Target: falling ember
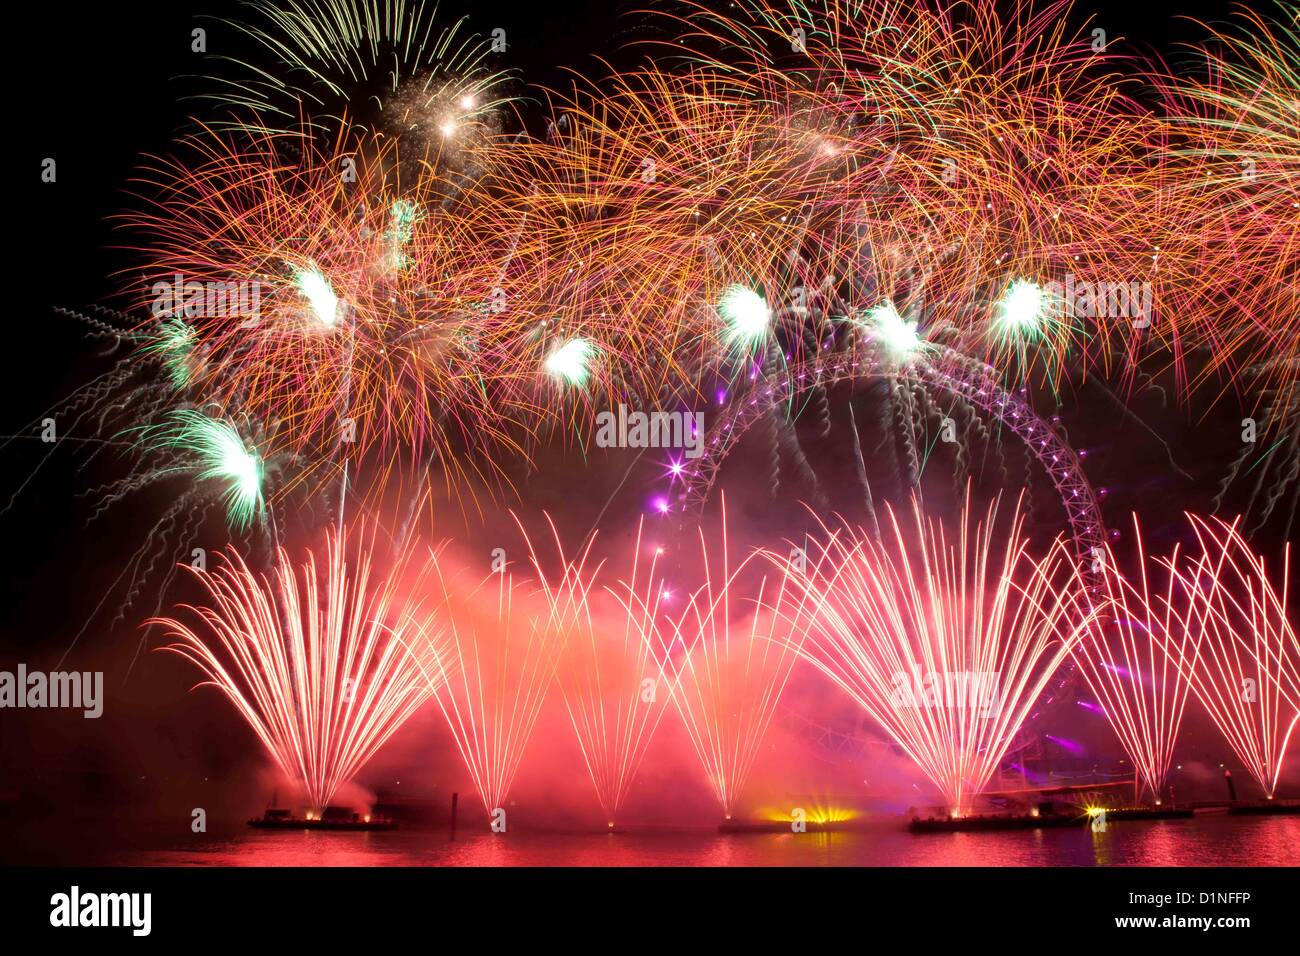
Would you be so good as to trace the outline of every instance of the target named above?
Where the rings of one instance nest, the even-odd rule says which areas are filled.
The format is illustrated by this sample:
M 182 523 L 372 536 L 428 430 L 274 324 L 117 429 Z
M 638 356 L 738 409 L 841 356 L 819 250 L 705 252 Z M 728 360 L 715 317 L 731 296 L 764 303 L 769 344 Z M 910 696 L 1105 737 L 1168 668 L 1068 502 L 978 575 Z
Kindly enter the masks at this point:
M 1300 717 L 1300 640 L 1287 614 L 1290 550 L 1288 545 L 1281 565 L 1281 591 L 1276 590 L 1263 557 L 1253 552 L 1239 531 L 1238 524 L 1189 515 L 1200 548 L 1195 561 L 1167 562 L 1191 600 L 1181 613 L 1180 625 L 1197 636 L 1184 645 L 1169 644 L 1169 652 L 1233 750 L 1271 800 L 1277 785 L 1289 740 Z
M 892 302 L 884 302 L 868 311 L 865 317 L 868 327 L 891 356 L 897 359 L 907 359 L 925 350 L 926 344 L 917 331 L 918 325 L 915 321 L 909 322 L 900 315 Z
M 271 578 L 253 573 L 233 549 L 216 572 L 191 570 L 209 597 L 206 606 L 180 608 L 198 618 L 195 624 L 168 617 L 151 621 L 168 628 L 176 642 L 161 648 L 191 660 L 208 678 L 198 686 L 213 685 L 227 696 L 286 775 L 303 783 L 312 810 L 320 814 L 341 785 L 346 784 L 427 698 L 433 688 L 425 674 L 437 670 L 429 658 L 439 658 L 443 644 L 441 634 L 431 626 L 411 585 L 423 571 L 403 560 L 384 576 L 372 571 L 372 536 L 361 531 L 356 548 L 350 548 L 346 533 L 330 530 L 323 555 L 309 553 L 299 570 L 281 549 Z
M 237 528 L 246 528 L 264 509 L 263 492 L 264 465 L 258 453 L 250 449 L 236 429 L 227 422 L 209 417 L 194 409 L 180 409 L 171 412 L 162 423 L 146 430 L 144 434 L 150 443 L 190 452 L 198 458 L 197 477 L 200 481 L 216 480 L 225 486 L 223 497 L 230 523 Z
M 301 296 L 307 301 L 312 313 L 322 325 L 332 328 L 337 324 L 339 311 L 338 300 L 328 279 L 315 267 L 296 269 L 294 278 L 296 286 Z
M 1165 568 L 1163 589 L 1153 595 L 1150 584 L 1151 567 L 1142 544 L 1141 529 L 1135 514 L 1133 521 L 1139 574 L 1131 581 L 1118 573 L 1119 561 L 1108 549 L 1105 562 L 1105 596 L 1102 611 L 1074 650 L 1088 684 L 1103 706 L 1094 708 L 1105 715 L 1156 804 L 1161 802 L 1191 684 L 1176 664 L 1187 652 L 1192 634 L 1176 610 L 1181 597 L 1176 577 Z M 1169 562 L 1178 564 L 1177 548 Z
M 718 310 L 726 326 L 724 336 L 728 344 L 735 347 L 750 348 L 763 340 L 768 334 L 772 320 L 771 310 L 762 296 L 745 286 L 737 284 L 727 288 L 718 303 Z
M 942 793 L 954 813 L 964 815 L 998 766 L 1033 705 L 1096 612 L 1085 608 L 1080 574 L 1059 536 L 1041 561 L 1030 557 L 1019 502 L 1004 535 L 995 535 L 998 504 L 994 503 L 985 517 L 973 522 L 967 498 L 954 544 L 942 525 L 926 517 L 914 498 L 911 519 L 904 527 L 890 508 L 890 532 L 881 543 L 862 529 L 828 528 L 815 565 L 806 569 L 780 555 L 767 552 L 769 560 L 785 568 L 789 592 L 800 605 L 786 614 L 798 633 L 807 631 L 799 653 L 846 692 L 895 740 Z
M 647 613 L 638 617 L 638 624 L 670 686 L 671 693 L 697 755 L 726 819 L 731 819 L 777 705 L 797 658 L 797 643 L 780 634 L 781 617 L 771 609 L 782 605 L 783 590 L 773 596 L 765 578 L 746 587 L 741 575 L 752 562 L 748 558 L 733 569 L 730 560 L 724 496 L 719 559 L 711 556 L 704 528 L 699 533 L 705 580 L 688 598 L 685 611 L 669 624 Z M 733 629 L 733 619 L 742 604 L 752 605 L 747 626 Z
M 545 360 L 544 369 L 555 379 L 576 387 L 582 387 L 586 382 L 590 372 L 589 366 L 596 353 L 595 347 L 587 340 L 578 338 L 566 341 L 551 351 Z
M 666 707 L 667 690 L 648 643 L 640 637 L 646 622 L 657 616 L 657 559 L 650 560 L 648 569 L 641 564 L 641 527 L 636 538 L 630 581 L 608 589 L 622 609 L 613 619 L 591 603 L 603 566 L 588 562 L 594 537 L 576 560 L 564 560 L 564 549 L 552 523 L 551 530 L 563 567 L 558 579 L 548 576 L 530 543 L 530 555 L 552 612 L 550 622 L 556 643 L 564 648 L 557 665 L 557 682 L 603 814 L 613 827 Z

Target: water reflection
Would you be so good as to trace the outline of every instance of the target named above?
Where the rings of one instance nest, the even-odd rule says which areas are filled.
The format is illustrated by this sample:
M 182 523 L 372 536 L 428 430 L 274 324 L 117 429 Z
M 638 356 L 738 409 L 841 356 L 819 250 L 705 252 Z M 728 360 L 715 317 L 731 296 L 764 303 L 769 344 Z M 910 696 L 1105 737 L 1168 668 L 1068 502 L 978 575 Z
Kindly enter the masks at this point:
M 1027 866 L 1060 865 L 1084 866 L 1297 865 L 1300 861 L 1300 820 L 1293 817 L 1235 818 L 1220 815 L 1189 820 L 1112 823 L 1105 832 L 1092 832 L 1089 827 L 998 833 L 911 834 L 894 824 L 854 832 L 824 833 L 717 834 L 713 829 L 608 833 L 513 832 L 501 835 L 460 831 L 452 842 L 445 832 L 320 833 L 240 831 L 203 837 L 183 845 L 159 843 L 141 836 L 135 845 L 156 848 L 106 852 L 101 862 L 126 865 L 271 866 L 874 866 Z

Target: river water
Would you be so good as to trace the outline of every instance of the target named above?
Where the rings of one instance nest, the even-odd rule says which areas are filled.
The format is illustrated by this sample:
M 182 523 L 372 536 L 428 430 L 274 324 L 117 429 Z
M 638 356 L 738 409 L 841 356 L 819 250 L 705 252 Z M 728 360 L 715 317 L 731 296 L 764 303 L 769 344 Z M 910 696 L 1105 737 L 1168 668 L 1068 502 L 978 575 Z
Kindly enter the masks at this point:
M 31 862 L 153 866 L 918 866 L 1300 866 L 1300 817 L 1235 817 L 1205 813 L 1190 820 L 1112 822 L 1105 832 L 1095 833 L 1087 827 L 993 833 L 911 834 L 896 820 L 848 832 L 806 833 L 719 834 L 716 830 L 648 830 L 614 833 L 524 831 L 496 834 L 459 829 L 453 841 L 445 830 L 401 830 L 387 833 L 271 832 L 243 829 L 167 838 L 156 832 L 119 833 L 99 845 L 87 840 L 61 861 L 29 842 L 24 855 Z

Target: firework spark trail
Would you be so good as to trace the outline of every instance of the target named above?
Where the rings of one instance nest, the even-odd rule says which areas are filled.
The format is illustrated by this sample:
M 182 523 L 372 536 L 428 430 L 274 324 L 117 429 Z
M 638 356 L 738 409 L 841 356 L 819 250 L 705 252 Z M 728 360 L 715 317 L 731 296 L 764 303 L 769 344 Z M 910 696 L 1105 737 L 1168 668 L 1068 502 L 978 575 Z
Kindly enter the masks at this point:
M 1105 715 L 1156 804 L 1160 804 L 1191 685 L 1178 663 L 1195 641 L 1179 608 L 1185 596 L 1169 567 L 1181 563 L 1178 547 L 1164 562 L 1149 562 L 1143 545 L 1140 525 L 1135 514 L 1133 518 L 1139 573 L 1134 581 L 1121 574 L 1115 553 L 1108 550 L 1104 556 L 1105 593 L 1101 611 L 1074 650 L 1086 680 L 1102 707 Z M 1153 592 L 1150 579 L 1153 563 L 1163 571 L 1164 588 Z
M 437 670 L 426 657 L 441 658 L 443 641 L 423 613 L 408 574 L 418 580 L 425 570 L 403 560 L 385 575 L 374 570 L 371 559 L 372 533 L 352 532 L 355 548 L 348 543 L 349 533 L 328 532 L 324 553 L 309 554 L 298 571 L 282 549 L 272 578 L 254 574 L 234 550 L 215 572 L 191 570 L 210 599 L 206 606 L 180 606 L 198 618 L 194 625 L 171 617 L 150 621 L 166 627 L 176 642 L 161 648 L 192 661 L 208 678 L 197 686 L 213 686 L 223 692 L 257 735 L 284 773 L 304 785 L 312 810 L 319 813 L 434 690 L 427 676 Z
M 1200 339 L 1211 348 L 1211 363 L 1204 374 L 1250 372 L 1280 388 L 1284 402 L 1293 391 L 1298 367 L 1296 315 L 1300 313 L 1300 282 L 1296 264 L 1300 259 L 1300 230 L 1295 229 L 1300 200 L 1300 5 L 1280 2 L 1272 19 L 1245 8 L 1223 29 L 1206 28 L 1211 37 L 1196 50 L 1205 69 L 1151 77 L 1163 97 L 1169 130 L 1166 150 L 1173 170 L 1170 189 L 1176 203 L 1193 214 L 1185 228 L 1203 250 L 1207 266 L 1200 277 L 1170 291 L 1177 309 L 1195 318 Z
M 1287 614 L 1290 548 L 1288 544 L 1281 566 L 1280 592 L 1275 585 L 1263 556 L 1254 552 L 1239 530 L 1239 519 L 1231 523 L 1189 515 L 1199 548 L 1194 560 L 1168 564 L 1191 599 L 1182 613 L 1181 627 L 1198 634 L 1189 645 L 1170 647 L 1178 666 L 1238 758 L 1272 800 L 1290 739 L 1300 715 L 1300 640 Z
M 437 568 L 437 612 L 450 637 L 446 654 L 430 655 L 428 681 L 489 817 L 494 817 L 504 805 L 555 674 L 555 659 L 562 652 L 563 633 L 551 626 L 545 612 L 533 613 L 528 595 L 517 595 L 521 587 L 504 568 L 473 588 L 464 587 L 464 574 L 451 578 Z M 497 590 L 494 601 L 488 592 Z
M 1165 206 L 1149 167 L 1163 126 L 1155 115 L 1131 96 L 1126 64 L 1069 24 L 1069 3 L 898 4 L 889 0 L 745 0 L 720 9 L 689 3 L 680 23 L 686 49 L 701 48 L 696 58 L 724 75 L 740 72 L 781 109 L 797 111 L 828 140 L 828 152 L 843 168 L 818 195 L 819 206 L 840 213 L 819 230 L 812 271 L 824 275 L 862 275 L 873 280 L 858 288 L 925 315 L 931 334 L 944 326 L 961 335 L 970 354 L 984 353 L 997 367 L 1030 373 L 1036 366 L 1048 382 L 1059 382 L 1067 355 L 1081 349 L 1085 367 L 1122 367 L 1137 342 L 1128 317 L 1103 313 L 1076 322 L 1060 302 L 1050 315 L 1035 316 L 1021 336 L 996 335 L 1001 298 L 1019 281 L 1042 288 L 1071 274 L 1099 281 L 1114 279 L 1117 258 L 1125 264 L 1118 274 L 1155 280 L 1166 233 L 1178 236 L 1181 219 Z M 733 65 L 731 51 L 740 48 L 751 60 Z
M 645 613 L 636 616 L 637 627 L 668 683 L 673 700 L 725 818 L 732 818 L 797 657 L 798 642 L 778 632 L 785 626 L 776 609 L 784 599 L 784 578 L 774 597 L 765 575 L 756 583 L 741 578 L 756 555 L 752 554 L 732 569 L 724 499 L 721 526 L 721 559 L 712 558 L 704 528 L 698 529 L 705 582 L 690 594 L 686 608 L 676 620 L 666 620 L 642 600 L 637 606 Z M 733 619 L 743 599 L 732 592 L 743 589 L 752 608 L 746 615 L 749 621 L 733 634 Z
M 1270 17 L 1243 8 L 1225 27 L 1207 29 L 1210 38 L 1195 49 L 1203 69 L 1153 76 L 1153 84 L 1162 94 L 1170 130 L 1168 148 L 1175 199 L 1194 214 L 1184 230 L 1203 251 L 1204 269 L 1171 291 L 1174 311 L 1194 318 L 1208 357 L 1200 377 L 1224 391 L 1235 385 L 1260 422 L 1261 431 L 1277 435 L 1277 446 L 1257 469 L 1242 470 L 1246 452 L 1233 461 L 1215 499 L 1216 509 L 1228 487 L 1241 477 L 1251 492 L 1241 510 L 1257 531 L 1280 504 L 1288 537 L 1300 498 L 1300 430 L 1297 425 L 1300 325 L 1300 231 L 1296 227 L 1300 198 L 1300 6 L 1285 2 L 1276 4 Z
M 1037 698 L 1097 612 L 1088 606 L 1079 570 L 1059 536 L 1041 561 L 1030 556 L 1019 503 L 1001 541 L 995 536 L 998 502 L 973 526 L 968 494 L 954 543 L 942 524 L 927 517 L 914 497 L 910 522 L 903 525 L 889 508 L 889 530 L 880 544 L 863 529 L 822 527 L 825 535 L 816 564 L 806 572 L 782 556 L 767 556 L 783 567 L 800 607 L 786 615 L 804 636 L 798 652 L 848 694 L 895 740 L 938 788 L 954 813 L 967 813 L 975 796 L 985 787 Z
M 116 359 L 110 368 L 37 416 L 23 432 L 35 429 L 46 419 L 56 419 L 65 436 L 75 433 L 83 420 L 90 419 L 101 436 L 111 431 L 110 423 L 125 415 L 136 423 L 152 421 L 174 406 L 185 381 L 178 379 L 177 354 L 183 343 L 165 323 L 147 333 L 119 326 L 117 321 L 133 321 L 128 316 L 95 305 L 86 313 L 55 306 L 55 313 L 78 320 L 88 327 L 90 337 L 111 340 L 113 352 L 124 342 L 138 343 L 139 347 L 126 357 Z M 7 512 L 54 454 L 58 444 L 52 444 L 39 463 L 31 469 L 0 512 L 0 516 Z M 83 458 L 79 468 L 83 471 L 105 449 L 122 443 L 119 438 L 96 437 L 82 440 L 99 446 Z M 0 441 L 0 450 L 25 434 L 21 432 Z M 159 380 L 158 362 L 169 377 L 170 384 Z
M 557 682 L 607 824 L 613 827 L 666 707 L 657 690 L 664 683 L 662 670 L 654 661 L 649 643 L 640 638 L 646 623 L 657 615 L 664 588 L 657 570 L 659 548 L 644 569 L 642 522 L 638 525 L 629 579 L 617 587 L 606 587 L 621 608 L 621 638 L 605 607 L 591 603 L 604 564 L 589 564 L 594 535 L 577 559 L 565 561 L 563 546 L 552 522 L 551 531 L 563 569 L 557 581 L 547 574 L 530 540 L 529 554 L 551 611 L 550 627 L 559 632 L 564 651 L 557 663 Z
M 256 42 L 276 66 L 269 69 L 221 56 L 222 66 L 210 72 L 218 91 L 201 97 L 233 110 L 236 128 L 280 132 L 309 116 L 312 127 L 327 132 L 351 123 L 364 122 L 386 131 L 416 137 L 435 146 L 446 140 L 464 140 L 467 131 L 491 126 L 495 111 L 510 102 L 502 91 L 511 74 L 489 69 L 490 44 L 464 30 L 467 16 L 439 28 L 437 3 L 399 0 L 282 0 L 276 3 L 254 0 L 246 5 L 252 21 L 223 21 Z
M 155 194 L 146 210 L 121 216 L 122 222 L 146 237 L 147 271 L 165 286 L 186 283 L 171 296 L 166 356 L 207 402 L 273 425 L 279 447 L 325 462 L 345 440 L 355 460 L 376 448 L 385 468 L 405 457 L 436 459 L 451 489 L 501 476 L 494 453 L 522 450 L 514 436 L 546 417 L 519 383 L 534 387 L 539 373 L 523 370 L 497 343 L 517 319 L 488 307 L 504 252 L 494 219 L 441 204 L 448 180 L 424 166 L 403 179 L 393 144 L 346 131 L 325 147 L 300 134 L 237 139 L 205 129 L 182 143 L 189 159 L 160 160 L 140 178 Z M 158 282 L 139 290 L 140 302 L 159 313 Z
M 158 594 L 153 613 L 157 613 L 179 568 L 173 562 L 191 547 L 186 532 L 195 530 L 218 504 L 223 506 L 229 528 L 244 531 L 269 516 L 273 527 L 275 517 L 266 502 L 267 477 L 279 471 L 279 462 L 268 463 L 259 450 L 259 443 L 245 436 L 231 422 L 212 417 L 195 408 L 175 407 L 173 401 L 146 396 L 133 403 L 130 394 L 112 403 L 101 415 L 101 429 L 114 415 L 125 414 L 136 422 L 121 433 L 139 454 L 129 474 L 83 492 L 96 500 L 86 524 L 93 522 L 129 495 L 182 478 L 167 508 L 152 525 L 141 544 L 100 599 L 71 642 L 64 656 L 74 647 L 109 600 L 126 583 L 108 630 L 122 622 L 148 585 Z M 156 579 L 152 573 L 160 561 L 167 570 Z M 146 627 L 137 646 L 137 654 L 149 635 Z

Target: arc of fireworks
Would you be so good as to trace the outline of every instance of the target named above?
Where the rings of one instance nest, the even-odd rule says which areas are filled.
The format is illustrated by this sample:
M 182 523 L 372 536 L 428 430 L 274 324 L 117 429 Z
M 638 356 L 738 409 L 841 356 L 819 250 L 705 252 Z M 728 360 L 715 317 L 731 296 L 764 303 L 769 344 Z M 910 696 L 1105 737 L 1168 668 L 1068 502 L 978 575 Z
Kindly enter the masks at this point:
M 786 615 L 804 635 L 798 653 L 856 701 L 908 755 L 943 794 L 953 813 L 964 813 L 992 775 L 1035 702 L 1096 613 L 1087 603 L 1079 570 L 1059 536 L 1041 560 L 1030 556 L 1019 500 L 1002 542 L 995 536 L 998 502 L 973 526 L 968 493 L 953 541 L 942 524 L 927 517 L 918 498 L 912 500 L 910 520 L 902 524 L 890 507 L 889 529 L 880 542 L 864 529 L 822 526 L 825 537 L 811 571 L 768 551 L 768 558 L 783 567 L 797 606 Z
M 282 549 L 270 579 L 252 572 L 233 548 L 217 571 L 191 570 L 209 599 L 205 606 L 180 606 L 197 619 L 193 624 L 171 616 L 149 621 L 165 626 L 176 641 L 161 648 L 188 659 L 207 676 L 198 686 L 214 686 L 227 697 L 286 775 L 302 783 L 314 812 L 323 810 L 340 786 L 349 781 L 427 698 L 434 688 L 425 675 L 434 670 L 429 659 L 443 657 L 442 634 L 423 612 L 410 576 L 417 582 L 427 567 L 403 560 L 386 573 L 376 573 L 372 556 L 374 534 L 363 530 L 350 541 L 348 532 L 329 530 L 323 552 L 308 553 L 299 570 Z

